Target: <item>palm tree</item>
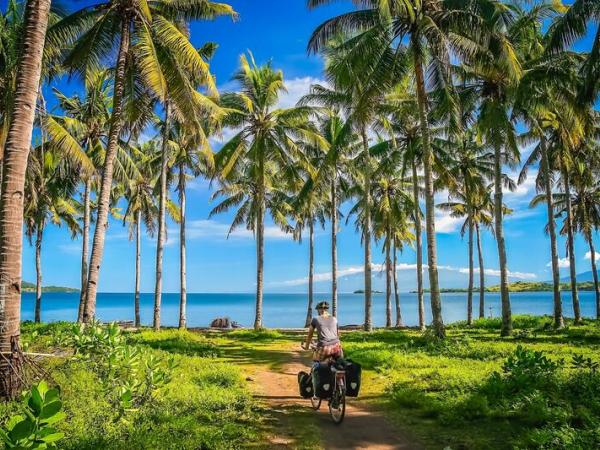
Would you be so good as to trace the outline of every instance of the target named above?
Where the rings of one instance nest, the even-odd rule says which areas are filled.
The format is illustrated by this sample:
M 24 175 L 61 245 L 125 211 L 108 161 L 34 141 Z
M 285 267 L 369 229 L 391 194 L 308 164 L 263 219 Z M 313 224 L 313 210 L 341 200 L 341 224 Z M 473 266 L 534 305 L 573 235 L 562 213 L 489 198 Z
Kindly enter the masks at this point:
M 358 144 L 358 138 L 349 120 L 344 120 L 336 109 L 327 109 L 321 116 L 319 120 L 319 132 L 326 141 L 329 149 L 326 153 L 321 153 L 321 159 L 312 165 L 319 168 L 315 178 L 309 177 L 299 195 L 299 199 L 302 203 L 307 193 L 323 185 L 329 185 L 329 201 L 330 209 L 328 214 L 331 222 L 331 234 L 332 316 L 337 317 L 338 304 L 337 271 L 337 243 L 338 221 L 340 214 L 338 210 L 341 198 L 340 181 L 346 174 L 348 161 L 356 151 Z M 337 94 L 323 90 L 321 86 L 311 86 L 312 94 L 308 94 L 299 101 L 300 105 L 322 100 L 321 95 Z
M 218 213 L 236 205 L 240 205 L 233 222 L 232 229 L 244 222 L 255 233 L 257 244 L 257 284 L 254 329 L 262 328 L 263 283 L 264 271 L 264 220 L 266 211 L 270 210 L 275 221 L 284 227 L 288 227 L 285 213 L 275 206 L 274 195 L 278 190 L 285 192 L 278 184 L 283 184 L 286 170 L 303 162 L 307 170 L 312 170 L 294 139 L 299 138 L 313 145 L 327 148 L 327 144 L 319 135 L 308 119 L 312 111 L 310 107 L 276 108 L 280 93 L 286 91 L 282 72 L 274 70 L 270 63 L 260 66 L 256 64 L 253 57 L 242 55 L 240 59 L 241 68 L 234 78 L 242 87 L 238 93 L 222 94 L 222 105 L 230 110 L 223 124 L 241 130 L 224 145 L 215 157 L 216 173 L 223 186 L 214 196 L 227 195 L 226 199 L 213 209 L 212 214 Z
M 600 16 L 600 3 L 594 0 L 575 0 L 568 9 L 565 14 L 557 16 L 549 31 L 550 38 L 547 49 L 551 52 L 557 52 L 567 48 L 587 33 L 590 25 L 595 22 L 597 23 Z M 583 67 L 584 82 L 581 87 L 580 92 L 580 98 L 592 104 L 598 91 L 598 82 L 600 79 L 600 29 L 597 28 L 591 50 Z
M 127 201 L 127 208 L 123 216 L 123 221 L 130 223 L 130 236 L 134 233 L 136 244 L 134 300 L 135 327 L 140 327 L 141 323 L 140 316 L 140 294 L 141 272 L 141 228 L 143 223 L 151 237 L 155 232 L 158 210 L 153 192 L 157 177 L 155 167 L 155 161 L 160 153 L 156 141 L 151 140 L 141 145 L 139 149 L 133 146 L 129 148 L 138 169 L 139 175 L 127 181 L 124 196 Z
M 368 128 L 376 117 L 378 106 L 384 98 L 386 92 L 391 88 L 396 77 L 401 75 L 405 68 L 403 52 L 375 44 L 381 40 L 380 33 L 362 35 L 357 41 L 335 42 L 328 42 L 326 47 L 320 42 L 313 46 L 314 50 L 321 49 L 326 53 L 326 72 L 333 85 L 332 89 L 313 85 L 311 92 L 306 98 L 313 102 L 345 113 L 349 122 L 360 137 L 362 148 L 360 154 L 355 157 L 361 160 L 359 169 L 363 172 L 359 177 L 364 184 L 362 191 L 365 195 L 362 214 L 361 229 L 364 249 L 365 305 L 365 317 L 364 328 L 369 332 L 372 328 L 372 276 L 371 251 L 372 229 L 370 187 L 373 162 L 369 150 Z M 310 42 L 320 39 L 314 35 Z
M 128 71 L 133 64 L 144 83 L 150 88 L 155 96 L 163 101 L 169 98 L 169 103 L 178 114 L 191 120 L 197 119 L 201 106 L 206 106 L 204 98 L 179 70 L 184 66 L 187 73 L 193 73 L 214 85 L 205 61 L 189 41 L 187 36 L 180 26 L 185 20 L 200 19 L 211 19 L 220 15 L 235 15 L 228 5 L 199 0 L 176 2 L 161 0 L 145 3 L 142 8 L 133 0 L 111 0 L 104 3 L 88 6 L 68 16 L 49 29 L 48 39 L 50 43 L 59 48 L 73 44 L 65 56 L 64 65 L 72 71 L 84 75 L 100 66 L 106 59 L 108 51 L 118 41 L 118 50 L 114 66 L 113 101 L 109 131 L 101 177 L 96 224 L 90 260 L 87 295 L 87 308 L 83 316 L 86 321 L 92 319 L 95 312 L 97 288 L 110 206 L 110 195 L 114 169 L 114 162 L 124 121 L 124 94 Z
M 22 239 L 23 209 L 23 193 L 28 155 L 30 148 L 42 67 L 42 58 L 51 0 L 28 0 L 25 8 L 21 50 L 16 75 L 12 114 L 4 148 L 2 186 L 0 202 L 0 252 L 3 256 L 0 260 L 0 278 L 3 282 L 3 294 L 0 299 L 0 351 L 6 355 L 0 362 L 0 397 L 12 399 L 20 390 L 20 374 L 19 345 Z
M 447 141 L 450 146 L 459 149 L 452 164 L 448 169 L 448 175 L 454 180 L 450 184 L 450 196 L 458 200 L 458 202 L 448 202 L 437 205 L 439 208 L 449 211 L 453 217 L 467 217 L 461 229 L 461 235 L 468 231 L 468 245 L 469 275 L 467 295 L 467 325 L 473 325 L 473 298 L 474 268 L 473 251 L 475 224 L 473 219 L 474 207 L 481 196 L 485 196 L 487 187 L 487 181 L 493 177 L 493 153 L 484 150 L 476 143 L 473 130 L 465 130 L 454 139 Z
M 43 235 L 46 226 L 49 222 L 59 226 L 65 222 L 74 237 L 81 231 L 78 222 L 80 205 L 72 198 L 79 180 L 79 171 L 77 165 L 73 166 L 69 161 L 56 152 L 48 151 L 43 142 L 30 153 L 26 174 L 24 208 L 25 233 L 32 246 L 35 235 L 36 283 L 35 323 L 41 322 L 42 273 L 41 256 Z
M 376 239 L 383 239 L 383 250 L 385 254 L 386 289 L 386 327 L 392 327 L 392 306 L 391 298 L 392 284 L 394 282 L 396 303 L 396 326 L 401 326 L 402 322 L 397 283 L 395 279 L 396 263 L 396 249 L 408 238 L 408 217 L 414 208 L 411 196 L 411 183 L 393 173 L 397 167 L 395 159 L 388 159 L 381 162 L 373 188 L 374 210 L 374 229 Z M 394 263 L 391 261 L 393 253 Z
M 479 14 L 486 8 L 478 7 L 480 2 L 474 1 L 456 3 L 451 1 L 425 0 L 415 1 L 410 0 L 401 2 L 373 1 L 361 5 L 361 9 L 340 15 L 321 24 L 314 32 L 309 42 L 309 50 L 317 51 L 323 48 L 331 38 L 345 32 L 349 42 L 360 40 L 356 35 L 373 37 L 371 44 L 401 50 L 405 48 L 411 60 L 416 89 L 420 129 L 422 139 L 425 192 L 427 248 L 433 322 L 436 335 L 443 337 L 445 333 L 442 317 L 437 267 L 437 258 L 434 217 L 433 156 L 429 126 L 429 100 L 425 76 L 426 70 L 433 75 L 429 78 L 437 95 L 446 99 L 452 112 L 451 79 L 448 68 L 450 49 L 460 56 L 471 56 L 478 53 L 478 47 L 463 34 L 473 31 L 476 36 L 483 30 Z M 309 8 L 331 2 L 328 0 L 308 0 Z M 371 59 L 371 64 L 381 64 L 381 59 Z M 496 11 L 495 5 L 486 4 L 487 9 Z M 388 64 L 394 60 L 387 59 Z
M 207 175 L 213 170 L 214 160 L 212 151 L 208 146 L 202 145 L 201 135 L 188 128 L 184 123 L 176 122 L 171 130 L 172 134 L 171 139 L 173 166 L 177 168 L 177 188 L 179 204 L 179 215 L 178 220 L 180 228 L 179 232 L 180 256 L 180 296 L 179 319 L 179 328 L 186 328 L 187 317 L 186 312 L 187 305 L 186 252 L 186 184 L 189 176 L 197 177 L 202 174 Z M 208 129 L 212 126 L 206 123 L 203 128 Z
M 48 116 L 45 121 L 45 128 L 51 142 L 58 148 L 75 153 L 85 152 L 92 160 L 95 165 L 89 171 L 80 173 L 84 185 L 83 194 L 81 279 L 80 301 L 78 311 L 78 322 L 82 322 L 86 304 L 87 278 L 89 269 L 88 264 L 89 233 L 91 220 L 91 193 L 98 180 L 98 172 L 95 168 L 102 164 L 100 160 L 105 152 L 104 143 L 107 137 L 111 98 L 109 92 L 108 71 L 98 71 L 87 75 L 85 86 L 85 95 L 82 99 L 76 93 L 73 97 L 68 97 L 56 89 L 53 90 L 61 108 L 64 112 L 64 116 Z

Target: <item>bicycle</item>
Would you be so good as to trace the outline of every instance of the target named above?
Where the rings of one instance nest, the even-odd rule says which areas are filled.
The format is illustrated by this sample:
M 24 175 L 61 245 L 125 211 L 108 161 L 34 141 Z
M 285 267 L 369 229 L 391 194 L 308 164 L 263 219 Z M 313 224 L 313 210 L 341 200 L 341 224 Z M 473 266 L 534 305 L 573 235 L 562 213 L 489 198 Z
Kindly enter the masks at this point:
M 332 373 L 332 377 L 334 384 L 331 395 L 328 399 L 328 404 L 329 414 L 335 424 L 341 424 L 345 416 L 346 404 L 346 370 L 336 367 L 336 360 L 330 357 L 325 361 L 320 362 L 320 364 L 325 363 L 328 365 Z M 310 398 L 312 408 L 315 410 L 319 410 L 322 402 L 322 398 L 314 396 Z M 311 369 L 310 376 L 312 380 L 313 375 L 314 365 Z M 317 347 L 313 345 L 308 349 L 314 351 Z

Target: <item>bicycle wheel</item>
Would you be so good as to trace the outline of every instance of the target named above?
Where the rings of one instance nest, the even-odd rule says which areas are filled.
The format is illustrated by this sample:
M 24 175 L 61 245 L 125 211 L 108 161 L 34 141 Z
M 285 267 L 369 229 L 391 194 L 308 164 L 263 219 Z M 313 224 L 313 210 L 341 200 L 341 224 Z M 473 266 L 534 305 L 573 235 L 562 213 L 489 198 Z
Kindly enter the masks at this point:
M 331 417 L 335 424 L 341 424 L 344 418 L 345 414 L 346 400 L 344 388 L 341 386 L 337 386 L 336 390 L 333 394 L 329 402 L 329 412 Z
M 322 399 L 318 397 L 311 397 L 311 405 L 314 410 L 319 410 L 321 405 Z

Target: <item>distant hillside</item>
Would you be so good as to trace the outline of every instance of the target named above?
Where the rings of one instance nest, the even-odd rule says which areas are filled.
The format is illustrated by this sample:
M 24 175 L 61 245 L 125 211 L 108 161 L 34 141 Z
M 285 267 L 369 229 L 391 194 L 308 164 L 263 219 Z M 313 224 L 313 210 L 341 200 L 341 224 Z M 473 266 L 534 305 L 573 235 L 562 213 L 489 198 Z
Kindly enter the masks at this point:
M 364 294 L 365 292 L 365 290 L 359 289 L 360 290 L 356 290 L 352 293 L 357 294 Z M 375 290 L 371 290 L 371 292 L 375 294 L 380 294 L 384 292 L 376 290 Z
M 58 286 L 49 286 L 42 286 L 42 292 L 61 292 L 66 293 L 79 292 L 79 290 L 74 288 L 68 287 Z M 21 285 L 22 287 L 22 292 L 35 292 L 36 288 L 36 284 L 25 281 L 22 281 Z
M 552 291 L 553 288 L 552 283 L 544 282 L 537 282 L 517 281 L 519 282 L 509 283 L 509 292 L 539 292 Z M 593 282 L 578 282 L 578 289 L 582 291 L 591 291 L 594 289 Z M 452 293 L 458 293 L 467 292 L 467 288 L 442 288 L 439 290 L 443 293 L 445 292 Z M 500 292 L 500 285 L 487 286 L 485 290 L 487 292 Z M 570 284 L 562 282 L 561 285 L 561 291 L 566 291 L 570 290 Z M 475 286 L 474 291 L 480 290 Z

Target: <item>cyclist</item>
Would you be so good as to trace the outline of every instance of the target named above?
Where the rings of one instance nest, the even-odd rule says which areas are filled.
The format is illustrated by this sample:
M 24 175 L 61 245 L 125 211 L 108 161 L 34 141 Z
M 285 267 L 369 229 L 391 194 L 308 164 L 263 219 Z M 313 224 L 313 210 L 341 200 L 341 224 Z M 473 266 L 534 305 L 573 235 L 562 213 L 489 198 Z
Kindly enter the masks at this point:
M 305 350 L 309 350 L 310 346 L 315 330 L 317 331 L 317 346 L 313 353 L 313 361 L 320 362 L 330 359 L 337 359 L 343 356 L 343 353 L 339 337 L 339 333 L 337 319 L 329 314 L 329 303 L 323 300 L 316 305 L 318 316 L 313 318 L 311 322 L 306 340 L 302 345 Z
M 329 314 L 329 303 L 323 300 L 316 305 L 318 316 L 313 318 L 310 325 L 306 341 L 302 343 L 302 349 L 309 350 L 314 332 L 317 331 L 317 345 L 313 353 L 313 386 L 316 392 L 317 383 L 315 379 L 315 369 L 320 363 L 331 359 L 335 360 L 343 356 L 343 352 L 340 340 L 337 319 Z

